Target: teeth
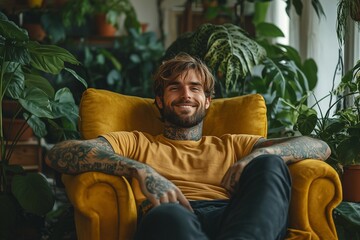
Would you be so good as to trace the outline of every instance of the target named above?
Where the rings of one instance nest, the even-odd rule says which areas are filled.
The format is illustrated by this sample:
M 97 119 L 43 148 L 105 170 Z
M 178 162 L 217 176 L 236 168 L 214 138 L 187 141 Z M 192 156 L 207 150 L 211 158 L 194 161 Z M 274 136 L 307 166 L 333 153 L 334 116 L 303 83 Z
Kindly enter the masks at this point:
M 192 108 L 192 106 L 186 105 L 180 105 L 177 107 L 186 108 Z

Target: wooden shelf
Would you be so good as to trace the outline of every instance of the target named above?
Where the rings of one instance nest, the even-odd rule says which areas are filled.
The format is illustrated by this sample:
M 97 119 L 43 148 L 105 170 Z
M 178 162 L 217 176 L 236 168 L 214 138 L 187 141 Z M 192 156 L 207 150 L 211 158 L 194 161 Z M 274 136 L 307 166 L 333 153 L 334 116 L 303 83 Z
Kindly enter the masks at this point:
M 20 141 L 17 143 L 13 152 L 10 159 L 9 164 L 17 164 L 22 166 L 25 170 L 30 171 L 39 171 L 39 173 L 42 169 L 42 149 L 37 138 L 33 138 L 26 141 Z

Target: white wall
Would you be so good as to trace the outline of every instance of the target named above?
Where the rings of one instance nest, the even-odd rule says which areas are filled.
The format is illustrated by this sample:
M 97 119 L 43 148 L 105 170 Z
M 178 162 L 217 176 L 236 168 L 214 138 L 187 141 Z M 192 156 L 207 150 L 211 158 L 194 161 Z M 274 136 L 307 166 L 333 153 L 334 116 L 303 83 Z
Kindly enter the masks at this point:
M 159 20 L 157 6 L 157 0 L 130 0 L 134 7 L 137 13 L 138 18 L 141 23 L 148 23 L 148 30 L 156 32 L 158 34 L 160 34 L 159 24 Z M 176 39 L 176 30 L 175 28 L 176 24 L 174 19 L 176 12 L 176 7 L 183 6 L 186 0 L 162 0 L 161 8 L 162 8 L 164 20 L 164 26 L 166 41 L 166 46 L 169 46 L 171 42 Z

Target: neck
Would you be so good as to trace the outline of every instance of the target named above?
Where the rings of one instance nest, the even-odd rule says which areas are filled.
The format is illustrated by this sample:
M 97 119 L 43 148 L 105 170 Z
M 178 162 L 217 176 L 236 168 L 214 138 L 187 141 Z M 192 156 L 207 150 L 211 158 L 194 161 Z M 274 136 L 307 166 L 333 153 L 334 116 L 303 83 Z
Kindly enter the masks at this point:
M 202 122 L 190 128 L 183 128 L 167 123 L 165 125 L 164 132 L 163 130 L 163 135 L 167 138 L 174 140 L 191 140 L 196 141 L 201 139 L 202 135 L 202 130 L 203 124 Z

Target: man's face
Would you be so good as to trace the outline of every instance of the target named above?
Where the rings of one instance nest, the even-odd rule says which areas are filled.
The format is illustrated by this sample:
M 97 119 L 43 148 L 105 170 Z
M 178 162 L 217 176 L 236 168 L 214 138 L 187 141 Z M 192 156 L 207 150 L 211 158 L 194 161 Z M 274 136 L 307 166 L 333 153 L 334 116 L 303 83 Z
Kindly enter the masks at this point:
M 156 101 L 159 108 L 163 110 L 163 117 L 165 121 L 180 127 L 192 127 L 200 123 L 205 116 L 206 112 L 210 105 L 210 97 L 206 97 L 204 92 L 203 81 L 201 81 L 193 70 L 189 70 L 187 74 L 183 74 L 177 79 L 172 80 L 167 86 L 165 86 L 163 98 L 156 97 Z

